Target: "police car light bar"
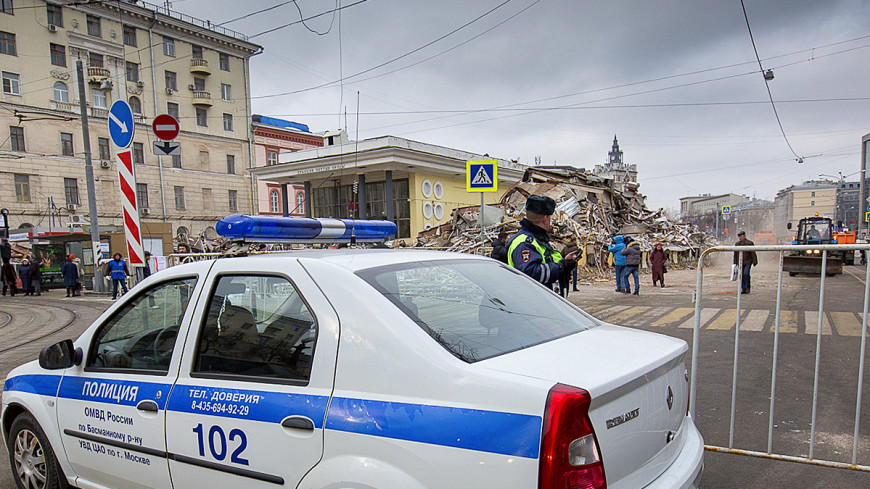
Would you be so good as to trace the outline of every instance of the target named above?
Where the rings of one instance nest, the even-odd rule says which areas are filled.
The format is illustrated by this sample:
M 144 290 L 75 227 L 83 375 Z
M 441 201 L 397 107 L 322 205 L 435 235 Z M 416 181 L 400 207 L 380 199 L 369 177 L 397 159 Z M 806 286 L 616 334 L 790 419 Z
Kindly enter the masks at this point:
M 216 225 L 216 233 L 229 239 L 253 242 L 312 243 L 361 242 L 378 242 L 386 240 L 397 233 L 397 225 L 391 221 L 379 220 L 362 220 L 265 216 L 257 216 L 234 214 L 220 219 Z

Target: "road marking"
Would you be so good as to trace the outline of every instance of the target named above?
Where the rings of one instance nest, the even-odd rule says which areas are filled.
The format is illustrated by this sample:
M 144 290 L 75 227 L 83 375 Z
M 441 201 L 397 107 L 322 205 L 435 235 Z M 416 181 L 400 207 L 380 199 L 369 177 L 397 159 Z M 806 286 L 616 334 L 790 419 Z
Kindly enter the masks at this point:
M 838 334 L 844 336 L 856 336 L 860 337 L 861 333 L 862 323 L 854 313 L 850 312 L 830 312 L 829 314 L 836 329 Z
M 601 311 L 611 306 L 608 304 L 597 304 L 593 305 L 586 306 L 584 305 L 580 306 L 584 311 L 590 314 L 595 314 L 599 311 Z
M 722 312 L 722 314 L 705 327 L 709 330 L 730 330 L 736 325 L 736 309 L 727 309 Z
M 844 272 L 845 272 L 850 275 L 857 279 L 861 284 L 866 286 L 866 284 L 864 280 L 857 274 L 852 272 L 849 268 L 844 266 Z M 856 257 L 857 258 L 860 260 L 860 258 Z
M 694 308 L 683 307 L 685 308 L 676 308 L 671 312 L 653 322 L 650 326 L 657 327 L 664 326 L 683 321 L 688 316 L 694 313 Z
M 643 315 L 647 311 L 652 308 L 648 306 L 637 306 L 635 307 L 631 307 L 628 309 L 618 313 L 607 316 L 607 321 L 616 324 L 622 324 L 628 319 Z
M 658 318 L 668 313 L 673 308 L 669 307 L 655 307 L 648 311 L 646 314 L 640 315 L 625 321 L 623 325 L 630 326 L 641 326 L 645 324 L 649 320 L 654 318 Z M 655 324 L 653 322 L 653 327 Z
M 631 306 L 614 306 L 607 308 L 600 311 L 596 312 L 595 316 L 600 319 L 604 319 L 619 312 L 629 308 Z
M 797 311 L 787 310 L 780 310 L 780 327 L 779 329 L 780 333 L 796 333 L 798 329 L 798 318 Z M 775 323 L 771 327 L 771 332 L 775 332 Z
M 700 327 L 703 328 L 706 323 L 722 309 L 716 308 L 702 308 L 700 316 Z M 694 329 L 694 319 L 695 321 L 694 315 L 678 326 L 679 328 L 690 329 Z
M 770 315 L 770 310 L 751 310 L 741 321 L 741 331 L 762 331 L 765 323 Z
M 806 334 L 818 334 L 819 311 L 805 311 Z M 832 329 L 827 317 L 823 315 L 822 320 L 822 335 L 832 335 L 833 333 Z

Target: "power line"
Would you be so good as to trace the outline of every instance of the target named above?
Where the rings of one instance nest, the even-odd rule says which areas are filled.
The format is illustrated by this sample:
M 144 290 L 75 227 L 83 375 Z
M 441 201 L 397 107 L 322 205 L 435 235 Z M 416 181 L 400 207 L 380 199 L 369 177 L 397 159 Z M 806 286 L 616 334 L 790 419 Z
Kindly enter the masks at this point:
M 303 23 L 308 20 L 311 20 L 318 17 L 344 9 L 358 5 L 364 3 L 369 0 L 359 0 L 355 2 L 338 8 L 333 10 L 327 11 L 305 18 L 279 26 L 263 31 L 253 35 L 249 36 L 248 39 L 252 39 L 290 26 L 298 24 Z

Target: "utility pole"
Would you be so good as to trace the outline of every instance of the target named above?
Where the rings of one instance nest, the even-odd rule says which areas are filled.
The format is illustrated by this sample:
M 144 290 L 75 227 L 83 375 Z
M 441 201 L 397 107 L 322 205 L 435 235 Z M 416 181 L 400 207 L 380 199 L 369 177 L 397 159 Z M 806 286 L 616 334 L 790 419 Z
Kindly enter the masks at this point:
M 102 271 L 98 259 L 100 255 L 100 247 L 99 228 L 95 188 L 89 136 L 88 121 L 85 90 L 84 72 L 82 62 L 79 58 L 76 63 L 78 78 L 78 87 L 83 138 L 84 142 L 85 168 L 90 218 L 90 232 L 92 245 L 94 278 L 93 291 L 98 292 L 105 292 Z

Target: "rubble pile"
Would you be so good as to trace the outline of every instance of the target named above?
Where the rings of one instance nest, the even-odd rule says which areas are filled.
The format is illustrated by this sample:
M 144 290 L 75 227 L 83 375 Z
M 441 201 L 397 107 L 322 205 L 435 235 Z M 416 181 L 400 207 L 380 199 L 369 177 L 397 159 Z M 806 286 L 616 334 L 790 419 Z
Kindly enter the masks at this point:
M 529 194 L 547 195 L 557 202 L 556 213 L 553 217 L 550 235 L 555 247 L 561 250 L 568 246 L 579 246 L 586 251 L 586 267 L 580 268 L 587 275 L 609 276 L 612 272 L 607 262 L 607 249 L 613 237 L 620 234 L 630 236 L 639 242 L 642 250 L 649 253 L 656 243 L 662 243 L 669 256 L 670 266 L 691 265 L 700 251 L 712 244 L 706 242 L 707 236 L 691 225 L 674 223 L 661 210 L 653 211 L 646 208 L 643 195 L 637 192 L 637 184 L 632 182 L 620 183 L 594 175 L 573 167 L 534 167 L 526 170 L 523 180 L 506 192 L 497 206 L 485 206 L 484 221 L 485 234 L 481 234 L 479 219 L 480 205 L 454 209 L 452 222 L 420 233 L 417 246 L 452 251 L 484 254 L 489 252 L 492 240 L 504 229 L 511 235 L 519 228 L 519 222 L 524 216 L 524 205 Z

